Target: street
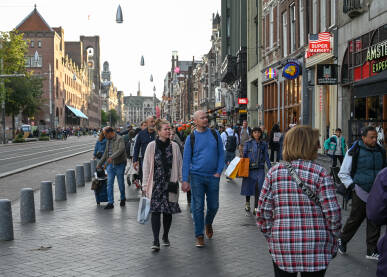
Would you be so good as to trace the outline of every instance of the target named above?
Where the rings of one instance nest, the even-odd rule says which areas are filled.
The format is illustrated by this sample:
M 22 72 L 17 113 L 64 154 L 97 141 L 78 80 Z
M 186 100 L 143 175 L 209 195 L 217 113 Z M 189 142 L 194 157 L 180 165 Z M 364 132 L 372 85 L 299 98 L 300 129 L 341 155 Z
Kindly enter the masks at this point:
M 11 171 L 41 163 L 50 160 L 93 149 L 93 143 L 97 139 L 92 136 L 79 137 L 81 138 L 73 137 L 69 137 L 66 141 L 59 140 L 36 142 L 32 142 L 20 144 L 13 144 L 0 147 L 0 174 L 4 174 Z

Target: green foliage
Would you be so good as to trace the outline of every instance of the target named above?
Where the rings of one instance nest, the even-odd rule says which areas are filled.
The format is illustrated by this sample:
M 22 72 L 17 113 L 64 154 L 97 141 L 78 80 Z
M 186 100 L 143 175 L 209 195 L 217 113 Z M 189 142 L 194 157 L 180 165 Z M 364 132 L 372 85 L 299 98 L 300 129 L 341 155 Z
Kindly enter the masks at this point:
M 119 117 L 117 111 L 115 109 L 111 109 L 111 111 L 110 109 L 107 115 L 108 119 L 108 122 L 109 120 L 111 126 L 114 127 L 118 121 L 119 119 Z
M 103 126 L 106 126 L 107 125 L 108 117 L 106 112 L 101 109 L 101 122 Z
M 25 140 L 22 133 L 19 133 L 13 141 L 13 143 L 21 143 L 25 142 Z
M 39 138 L 39 141 L 49 141 L 49 136 L 46 134 L 41 134 Z
M 23 33 L 19 34 L 17 30 L 14 30 L 10 32 L 0 32 L 0 41 L 2 44 L 2 49 L 0 49 L 0 56 L 3 60 L 3 64 L 4 66 L 2 74 L 26 73 L 25 62 L 25 56 L 28 47 L 26 42 L 23 38 Z

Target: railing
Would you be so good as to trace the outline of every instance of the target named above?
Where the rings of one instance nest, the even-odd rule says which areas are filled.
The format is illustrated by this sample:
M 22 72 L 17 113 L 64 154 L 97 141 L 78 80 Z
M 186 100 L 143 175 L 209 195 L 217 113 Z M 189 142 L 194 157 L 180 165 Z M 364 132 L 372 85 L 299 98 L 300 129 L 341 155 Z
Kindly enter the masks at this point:
M 362 8 L 363 0 L 344 0 L 343 11 L 344 13 L 348 14 L 349 17 L 353 18 L 359 15 L 363 12 Z

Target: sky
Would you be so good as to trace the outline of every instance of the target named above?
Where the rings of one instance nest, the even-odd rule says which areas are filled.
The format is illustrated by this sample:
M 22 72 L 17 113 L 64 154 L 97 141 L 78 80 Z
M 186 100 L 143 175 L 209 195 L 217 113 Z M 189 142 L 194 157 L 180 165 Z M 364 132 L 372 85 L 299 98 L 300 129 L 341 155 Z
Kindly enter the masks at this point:
M 162 94 L 164 78 L 171 66 L 172 51 L 178 51 L 179 60 L 192 60 L 193 56 L 198 60 L 209 51 L 211 46 L 212 14 L 220 11 L 221 5 L 221 0 L 84 0 L 36 0 L 32 1 L 24 0 L 0 0 L 0 31 L 9 31 L 16 27 L 33 9 L 35 3 L 41 15 L 51 27 L 63 27 L 65 41 L 78 41 L 81 35 L 89 36 L 100 35 L 101 61 L 101 71 L 104 60 L 109 62 L 111 74 L 111 79 L 118 90 L 123 90 L 126 95 L 132 94 L 136 96 L 139 80 L 141 84 L 142 96 L 153 96 L 153 87 L 156 86 L 156 95 L 160 99 Z M 121 24 L 115 23 L 117 6 L 121 4 L 124 22 Z M 141 56 L 144 56 L 145 66 L 140 66 Z M 153 84 L 149 79 L 153 74 Z

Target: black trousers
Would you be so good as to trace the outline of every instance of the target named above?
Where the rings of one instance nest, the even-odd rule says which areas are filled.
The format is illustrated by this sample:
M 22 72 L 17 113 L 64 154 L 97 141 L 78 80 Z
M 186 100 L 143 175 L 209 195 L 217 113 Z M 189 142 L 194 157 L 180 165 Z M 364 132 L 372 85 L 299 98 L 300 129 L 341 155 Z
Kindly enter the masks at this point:
M 281 270 L 273 261 L 275 277 L 297 277 L 298 273 L 291 273 Z M 321 270 L 323 271 L 309 272 L 301 272 L 301 277 L 324 277 L 326 270 Z
M 159 235 L 161 227 L 161 213 L 159 212 L 152 212 L 151 217 L 152 229 L 154 237 L 154 241 L 157 242 L 159 241 Z M 169 214 L 163 213 L 163 230 L 164 228 L 163 238 L 169 239 L 168 238 L 168 236 L 172 221 L 172 214 Z
M 270 161 L 273 162 L 274 162 L 274 154 L 276 151 L 276 162 L 279 162 L 279 150 L 275 149 L 273 149 L 275 150 L 271 149 L 270 157 Z
M 350 215 L 346 222 L 346 223 L 342 231 L 341 237 L 342 243 L 348 243 L 355 234 L 362 223 L 366 217 L 366 203 L 361 200 L 357 195 L 354 190 L 352 193 L 352 205 Z M 367 253 L 373 253 L 377 252 L 377 242 L 380 235 L 380 231 L 381 227 L 375 224 L 367 219 L 366 237 L 367 249 Z
M 340 162 L 340 166 L 341 166 L 343 162 L 344 156 L 340 155 L 339 156 L 337 155 L 333 155 L 332 158 L 332 167 L 336 167 L 337 165 L 337 160 L 341 161 Z

